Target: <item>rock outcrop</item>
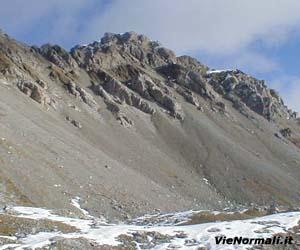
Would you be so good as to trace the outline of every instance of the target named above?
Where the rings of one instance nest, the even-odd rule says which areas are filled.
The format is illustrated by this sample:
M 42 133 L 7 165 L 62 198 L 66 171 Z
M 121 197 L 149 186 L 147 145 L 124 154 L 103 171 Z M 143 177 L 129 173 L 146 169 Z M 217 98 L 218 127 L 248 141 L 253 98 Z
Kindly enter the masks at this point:
M 253 111 L 271 121 L 277 119 L 278 117 L 285 118 L 296 117 L 296 114 L 290 110 L 285 106 L 283 101 L 276 92 L 276 91 L 268 88 L 263 80 L 258 80 L 238 70 L 227 70 L 225 71 L 216 71 L 208 72 L 207 77 L 209 84 L 213 86 L 216 92 L 223 96 L 227 99 L 233 102 L 233 106 L 241 110 L 244 114 L 245 110 L 240 103 L 241 102 L 251 109 Z
M 45 45 L 35 50 L 60 68 L 64 68 L 74 72 L 78 66 L 86 70 L 96 84 L 103 84 L 103 88 L 109 93 L 120 99 L 121 102 L 138 107 L 142 106 L 144 111 L 152 113 L 146 106 L 146 101 L 154 102 L 166 110 L 173 116 L 182 119 L 184 115 L 181 110 L 180 104 L 176 102 L 170 93 L 165 93 L 168 87 L 173 88 L 189 102 L 198 107 L 195 94 L 199 95 L 216 106 L 220 96 L 232 102 L 232 106 L 248 117 L 252 117 L 250 110 L 262 116 L 270 121 L 279 118 L 296 118 L 297 115 L 286 107 L 276 91 L 268 88 L 264 81 L 258 80 L 238 70 L 211 70 L 193 58 L 188 56 L 176 57 L 173 52 L 163 47 L 157 42 L 152 41 L 145 36 L 130 32 L 122 34 L 116 34 L 108 33 L 99 41 L 87 45 L 74 47 L 69 53 L 58 46 Z M 152 78 L 157 72 L 164 79 Z M 59 73 L 58 78 L 63 78 Z
M 51 62 L 57 66 L 63 69 L 74 68 L 78 65 L 77 64 L 70 54 L 64 49 L 57 45 L 44 44 L 46 45 L 41 46 L 40 48 L 33 46 L 32 49 L 39 53 Z
M 158 68 L 158 72 L 164 76 L 167 80 L 175 83 L 179 85 L 187 88 L 206 98 L 213 99 L 213 94 L 209 93 L 207 84 L 205 80 L 200 73 L 198 73 L 182 66 L 178 64 L 168 64 Z
M 70 81 L 66 84 L 66 87 L 70 94 L 74 95 L 74 96 L 79 98 L 85 103 L 89 106 L 94 109 L 96 109 L 98 108 L 98 104 L 97 103 L 94 99 L 92 95 L 87 92 L 87 91 L 80 87 L 75 84 L 74 82 Z
M 181 87 L 177 87 L 176 90 L 180 95 L 184 97 L 186 101 L 194 105 L 198 108 L 200 107 L 200 105 L 198 101 L 193 92 L 188 89 L 185 89 Z
M 19 89 L 21 91 L 26 95 L 33 99 L 35 101 L 42 105 L 49 104 L 50 104 L 50 99 L 48 95 L 46 94 L 45 89 L 47 88 L 45 83 L 41 81 L 39 81 L 36 83 L 28 81 L 20 81 L 17 85 L 17 86 Z

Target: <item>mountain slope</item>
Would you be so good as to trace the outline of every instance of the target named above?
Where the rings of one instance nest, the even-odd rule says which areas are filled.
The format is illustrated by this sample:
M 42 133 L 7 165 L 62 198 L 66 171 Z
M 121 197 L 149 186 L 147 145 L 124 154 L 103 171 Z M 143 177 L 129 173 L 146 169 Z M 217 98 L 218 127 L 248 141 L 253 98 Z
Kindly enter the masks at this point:
M 27 46 L 16 41 L 4 34 L 0 35 L 0 146 L 1 181 L 0 192 L 3 205 L 11 204 L 43 206 L 50 208 L 73 210 L 69 200 L 77 196 L 81 197 L 82 206 L 92 214 L 114 217 L 127 217 L 157 210 L 167 211 L 189 209 L 219 209 L 230 206 L 255 204 L 262 205 L 278 204 L 288 206 L 299 206 L 300 182 L 299 126 L 296 114 L 287 108 L 277 93 L 267 87 L 265 83 L 238 70 L 214 71 L 189 56 L 178 57 L 171 51 L 141 35 L 130 32 L 122 35 L 106 34 L 101 41 L 84 46 L 76 46 L 69 53 L 59 46 L 45 45 L 40 48 Z

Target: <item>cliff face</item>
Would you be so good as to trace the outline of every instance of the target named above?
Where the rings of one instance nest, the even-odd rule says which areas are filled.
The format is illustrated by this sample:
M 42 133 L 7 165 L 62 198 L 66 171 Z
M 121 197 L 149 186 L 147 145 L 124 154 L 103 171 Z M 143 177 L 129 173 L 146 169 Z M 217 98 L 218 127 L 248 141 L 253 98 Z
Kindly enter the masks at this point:
M 70 209 L 70 199 L 80 195 L 86 208 L 96 214 L 129 216 L 159 209 L 166 211 L 196 208 L 210 208 L 214 209 L 252 203 L 263 205 L 277 203 L 290 206 L 298 205 L 300 194 L 300 168 L 299 139 L 300 132 L 296 113 L 287 108 L 277 92 L 268 88 L 264 81 L 258 80 L 238 70 L 211 70 L 193 58 L 186 56 L 177 57 L 173 52 L 142 35 L 131 32 L 123 34 L 106 34 L 100 41 L 84 46 L 76 46 L 69 52 L 58 46 L 46 45 L 39 47 L 31 47 L 17 42 L 4 34 L 0 34 L 0 135 L 1 193 L 4 203 L 26 203 L 49 207 Z

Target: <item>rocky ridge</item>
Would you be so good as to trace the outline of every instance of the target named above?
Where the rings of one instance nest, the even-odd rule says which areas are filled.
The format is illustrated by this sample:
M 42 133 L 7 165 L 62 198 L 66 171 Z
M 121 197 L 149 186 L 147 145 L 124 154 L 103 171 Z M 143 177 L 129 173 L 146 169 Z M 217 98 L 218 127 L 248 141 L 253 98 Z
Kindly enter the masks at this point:
M 212 71 L 191 57 L 186 56 L 176 57 L 173 52 L 160 46 L 160 44 L 152 41 L 146 37 L 133 32 L 129 32 L 121 35 L 108 33 L 99 41 L 85 46 L 76 46 L 69 53 L 59 46 L 45 45 L 40 48 L 33 47 L 33 49 L 60 68 L 76 75 L 76 69 L 81 68 L 86 70 L 92 79 L 92 89 L 103 96 L 103 89 L 111 96 L 110 102 L 123 103 L 140 109 L 146 113 L 153 114 L 154 110 L 149 106 L 149 102 L 154 102 L 178 119 L 183 119 L 184 114 L 180 110 L 180 105 L 175 99 L 170 89 L 174 89 L 188 101 L 194 105 L 199 106 L 198 102 L 192 93 L 196 93 L 213 103 L 216 104 L 221 97 L 231 101 L 234 107 L 247 116 L 247 108 L 273 122 L 278 118 L 296 118 L 297 114 L 287 108 L 276 91 L 268 88 L 264 81 L 258 80 L 238 70 Z M 157 72 L 160 77 L 153 77 Z

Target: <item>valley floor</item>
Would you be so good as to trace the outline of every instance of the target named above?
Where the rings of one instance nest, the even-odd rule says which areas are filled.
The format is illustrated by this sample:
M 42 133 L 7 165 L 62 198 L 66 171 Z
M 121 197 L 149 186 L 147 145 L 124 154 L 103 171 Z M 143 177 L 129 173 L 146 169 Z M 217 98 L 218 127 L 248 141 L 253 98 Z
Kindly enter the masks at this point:
M 79 206 L 80 198 L 75 198 L 70 203 L 78 209 L 78 214 L 66 215 L 63 210 L 55 213 L 46 209 L 30 207 L 15 207 L 5 208 L 0 215 L 0 249 L 120 249 L 247 249 L 251 247 L 263 248 L 263 246 L 243 245 L 216 245 L 215 236 L 254 238 L 267 238 L 282 234 L 285 238 L 287 234 L 299 237 L 300 212 L 287 212 L 268 215 L 257 209 L 229 212 L 189 211 L 180 213 L 148 215 L 122 223 L 112 223 L 102 218 L 93 217 Z M 297 249 L 297 242 L 293 242 L 290 249 Z

